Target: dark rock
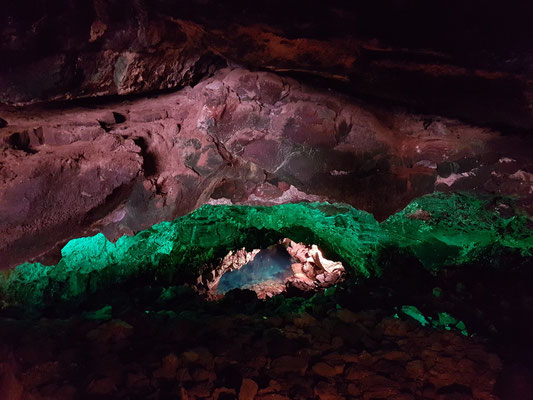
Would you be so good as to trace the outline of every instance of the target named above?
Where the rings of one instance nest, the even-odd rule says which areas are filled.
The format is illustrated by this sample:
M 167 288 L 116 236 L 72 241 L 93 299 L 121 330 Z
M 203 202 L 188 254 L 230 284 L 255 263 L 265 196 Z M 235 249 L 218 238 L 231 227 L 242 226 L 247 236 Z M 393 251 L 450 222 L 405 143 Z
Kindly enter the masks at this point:
M 306 372 L 308 365 L 308 359 L 304 356 L 283 356 L 273 360 L 271 364 L 272 373 L 276 375 L 280 375 L 286 373 L 298 373 L 302 375 Z
M 248 378 L 244 379 L 243 378 L 242 384 L 239 391 L 239 395 L 238 399 L 241 400 L 253 400 L 255 397 L 258 391 L 258 387 L 257 383 L 253 380 Z
M 404 104 L 430 114 L 457 116 L 481 123 L 497 123 L 524 128 L 532 128 L 529 38 L 532 32 L 526 16 L 532 14 L 529 3 L 515 2 L 502 7 L 495 4 L 477 3 L 430 4 L 402 1 L 373 4 L 348 2 L 331 4 L 318 1 L 285 3 L 265 1 L 250 3 L 239 1 L 221 5 L 210 2 L 160 1 L 131 5 L 127 1 L 99 2 L 84 1 L 75 7 L 64 1 L 60 6 L 23 0 L 4 9 L 0 34 L 0 53 L 4 61 L 0 70 L 0 102 L 20 103 L 108 95 L 122 95 L 177 88 L 196 83 L 222 65 L 235 62 L 255 69 L 264 69 L 294 75 L 318 85 L 341 88 L 351 93 Z M 289 93 L 276 78 L 259 84 L 249 77 L 242 80 L 239 96 L 273 104 Z M 420 122 L 422 129 L 430 129 L 435 123 L 431 116 Z M 296 135 L 303 141 L 306 130 L 302 129 Z M 314 134 L 311 140 L 326 140 Z

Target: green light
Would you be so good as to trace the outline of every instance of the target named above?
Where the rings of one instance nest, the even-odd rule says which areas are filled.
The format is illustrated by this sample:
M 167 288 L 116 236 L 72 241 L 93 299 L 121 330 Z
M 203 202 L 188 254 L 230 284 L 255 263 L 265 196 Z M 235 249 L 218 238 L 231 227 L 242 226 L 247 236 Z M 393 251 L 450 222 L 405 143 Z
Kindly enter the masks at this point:
M 429 323 L 425 317 L 417 307 L 413 306 L 409 306 L 405 305 L 407 306 L 402 306 L 401 311 L 405 314 L 409 316 L 419 322 L 422 326 L 426 326 L 430 324 Z
M 238 248 L 263 248 L 285 237 L 301 242 L 317 244 L 329 257 L 343 262 L 353 276 L 363 278 L 380 275 L 385 266 L 381 257 L 384 250 L 395 249 L 414 254 L 427 269 L 435 271 L 444 266 L 458 266 L 481 261 L 488 266 L 498 264 L 499 256 L 507 251 L 526 256 L 532 256 L 533 235 L 525 216 L 502 217 L 490 205 L 493 199 L 484 200 L 469 195 L 438 193 L 416 199 L 403 210 L 380 224 L 368 213 L 343 204 L 315 203 L 286 204 L 271 207 L 208 205 L 171 222 L 163 222 L 133 236 L 125 236 L 112 244 L 101 234 L 90 237 L 71 240 L 62 250 L 62 259 L 56 266 L 23 263 L 10 273 L 0 276 L 0 297 L 5 304 L 18 304 L 24 306 L 37 306 L 61 300 L 75 299 L 100 289 L 108 288 L 134 277 L 172 283 L 176 276 L 197 276 L 199 271 L 205 264 Z

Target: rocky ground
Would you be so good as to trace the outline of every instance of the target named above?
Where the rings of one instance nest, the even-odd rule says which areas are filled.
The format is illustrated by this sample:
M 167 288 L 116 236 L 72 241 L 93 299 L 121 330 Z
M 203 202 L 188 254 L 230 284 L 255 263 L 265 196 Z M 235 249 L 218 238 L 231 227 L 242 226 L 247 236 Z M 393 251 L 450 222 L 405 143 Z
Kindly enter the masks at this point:
M 397 271 L 357 286 L 348 281 L 314 295 L 295 290 L 261 302 L 252 291 L 232 291 L 217 302 L 207 301 L 189 288 L 181 286 L 165 287 L 138 282 L 118 285 L 113 292 L 97 293 L 80 306 L 56 305 L 31 318 L 10 318 L 10 310 L 3 310 L 0 322 L 0 391 L 6 400 L 121 399 L 379 399 L 398 400 L 421 399 L 530 399 L 533 390 L 527 365 L 533 354 L 529 341 L 533 326 L 524 316 L 531 313 L 531 273 L 524 269 L 507 273 L 486 273 L 482 279 L 474 267 L 469 271 L 449 269 L 436 276 L 403 265 L 402 282 Z M 430 320 L 438 312 L 447 312 L 466 324 L 466 333 L 453 328 L 423 326 L 407 314 L 405 305 L 416 307 Z M 11 316 L 20 314 L 13 310 Z

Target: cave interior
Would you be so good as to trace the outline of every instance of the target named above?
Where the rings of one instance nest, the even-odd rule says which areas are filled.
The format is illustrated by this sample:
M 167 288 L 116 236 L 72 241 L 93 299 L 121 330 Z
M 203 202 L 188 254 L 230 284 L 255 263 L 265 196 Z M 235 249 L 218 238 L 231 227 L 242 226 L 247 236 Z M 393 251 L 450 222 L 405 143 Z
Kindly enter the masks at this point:
M 533 32 L 533 4 L 524 1 L 484 2 L 401 0 L 352 1 L 82 0 L 22 0 L 3 4 L 0 15 L 0 400 L 164 400 L 168 399 L 263 400 L 533 400 Z

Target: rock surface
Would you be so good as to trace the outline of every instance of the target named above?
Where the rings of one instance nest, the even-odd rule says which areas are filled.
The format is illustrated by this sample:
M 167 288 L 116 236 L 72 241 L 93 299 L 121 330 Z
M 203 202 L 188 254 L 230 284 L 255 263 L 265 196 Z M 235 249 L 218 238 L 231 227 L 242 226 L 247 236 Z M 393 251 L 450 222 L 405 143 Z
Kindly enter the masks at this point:
M 526 264 L 531 260 L 533 249 L 533 235 L 528 218 L 520 214 L 503 216 L 500 210 L 513 209 L 512 204 L 497 198 L 481 200 L 473 196 L 434 194 L 417 199 L 400 212 L 380 224 L 369 214 L 346 205 L 323 203 L 288 204 L 268 207 L 205 205 L 194 212 L 170 222 L 163 222 L 133 236 L 123 236 L 114 244 L 100 234 L 90 237 L 71 240 L 62 250 L 62 259 L 54 266 L 26 263 L 0 276 L 0 298 L 5 306 L 19 306 L 27 310 L 48 308 L 66 301 L 76 303 L 95 292 L 140 279 L 147 282 L 157 281 L 171 285 L 178 281 L 197 285 L 199 275 L 208 288 L 215 277 L 213 272 L 222 259 L 222 268 L 229 268 L 233 257 L 224 258 L 230 250 L 244 248 L 250 249 L 265 248 L 288 236 L 299 242 L 316 244 L 322 253 L 332 260 L 341 261 L 348 274 L 361 280 L 378 277 L 396 267 L 397 258 L 422 266 L 428 271 L 438 273 L 447 267 L 471 267 L 480 264 L 486 272 L 495 267 L 505 272 Z M 335 282 L 339 276 L 338 263 L 332 262 L 329 277 Z M 325 274 L 316 275 L 316 286 L 329 287 Z M 247 256 L 241 252 L 237 254 L 237 263 L 245 261 Z M 417 214 L 432 215 L 423 219 L 412 219 Z M 323 266 L 326 261 L 317 258 Z M 304 251 L 302 259 L 308 259 Z
M 522 208 L 532 212 L 531 146 L 524 136 L 502 136 L 499 132 L 439 117 L 430 118 L 401 111 L 362 105 L 354 100 L 335 93 L 311 89 L 294 80 L 263 72 L 258 73 L 240 69 L 226 69 L 193 87 L 176 93 L 103 105 L 31 106 L 20 109 L 2 106 L 0 112 L 6 123 L 0 130 L 0 263 L 3 268 L 31 260 L 56 263 L 60 249 L 69 239 L 101 232 L 113 241 L 124 234 L 132 234 L 163 220 L 171 220 L 209 202 L 216 204 L 274 204 L 306 200 L 342 201 L 371 212 L 380 220 L 403 208 L 411 199 L 435 190 L 450 191 L 460 190 L 515 196 Z
M 179 300 L 169 298 L 158 306 L 143 303 L 142 295 L 127 307 L 127 311 L 113 310 L 114 320 L 85 319 L 80 315 L 33 320 L 31 329 L 26 329 L 28 322 L 0 317 L 0 356 L 0 388 L 14 400 L 29 399 L 127 398 L 226 399 L 378 399 L 453 399 L 496 400 L 495 385 L 503 362 L 478 339 L 422 326 L 407 317 L 395 318 L 382 309 L 352 311 L 337 303 L 356 305 L 348 300 L 345 295 L 319 294 L 310 299 L 276 297 L 266 302 L 233 299 L 229 302 L 203 302 L 190 297 Z
M 276 0 L 218 2 L 214 0 L 144 1 L 110 0 L 60 0 L 52 3 L 21 0 L 6 5 L 0 18 L 0 102 L 25 103 L 46 100 L 147 92 L 161 89 L 178 88 L 197 81 L 225 63 L 294 74 L 322 85 L 334 85 L 352 93 L 411 106 L 421 111 L 462 118 L 473 122 L 498 124 L 527 129 L 533 127 L 532 54 L 529 40 L 533 33 L 529 19 L 532 12 L 531 3 L 516 0 L 503 5 L 478 1 L 470 2 L 381 1 L 369 3 L 338 1 L 297 0 L 289 3 Z
M 253 290 L 259 299 L 265 299 L 284 292 L 289 288 L 297 288 L 305 292 L 313 292 L 333 286 L 339 283 L 344 279 L 345 269 L 341 262 L 326 259 L 316 245 L 307 245 L 303 243 L 297 243 L 285 237 L 277 243 L 263 250 L 254 249 L 248 253 L 245 248 L 235 251 L 230 251 L 214 269 L 205 271 L 198 279 L 197 290 L 201 293 L 206 293 L 210 299 L 220 299 L 228 291 L 236 288 Z

